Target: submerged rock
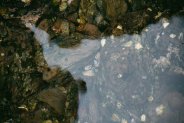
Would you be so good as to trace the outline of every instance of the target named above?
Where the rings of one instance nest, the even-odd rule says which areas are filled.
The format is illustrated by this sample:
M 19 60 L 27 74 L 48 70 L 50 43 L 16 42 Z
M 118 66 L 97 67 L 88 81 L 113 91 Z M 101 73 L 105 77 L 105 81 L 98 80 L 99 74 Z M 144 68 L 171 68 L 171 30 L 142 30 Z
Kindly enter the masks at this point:
M 55 111 L 61 115 L 64 115 L 65 110 L 66 96 L 59 88 L 55 88 L 51 89 L 43 90 L 42 93 L 41 91 L 38 97 L 40 101 L 47 103 L 47 104 L 53 108 L 54 108 Z
M 127 2 L 126 4 L 125 0 L 101 0 L 103 1 L 102 6 L 103 7 L 105 12 L 103 13 L 105 13 L 105 17 L 112 22 L 116 21 L 121 18 L 121 16 L 125 14 L 127 10 Z
M 184 29 L 183 17 L 174 17 L 168 21 L 169 25 L 165 28 L 162 24 L 166 22 L 162 20 L 159 23 L 147 26 L 140 34 L 124 35 L 118 37 L 112 36 L 97 40 L 83 40 L 80 45 L 74 48 L 58 48 L 56 44 L 54 44 L 46 50 L 44 50 L 46 59 L 49 65 L 56 65 L 69 70 L 75 78 L 81 78 L 87 82 L 88 91 L 85 95 L 81 95 L 80 102 L 78 122 L 95 122 L 99 123 L 124 122 L 124 123 L 131 122 L 155 122 L 160 123 L 175 122 L 180 123 L 184 120 L 183 117 L 184 112 L 183 108 L 184 106 L 183 102 L 184 86 L 183 82 L 184 76 L 184 69 L 183 65 L 184 57 L 183 55 L 184 51 L 182 43 L 183 42 L 182 33 Z M 46 48 L 49 38 L 47 38 L 46 42 L 42 46 Z M 36 37 L 42 42 L 42 38 Z M 169 36 L 173 34 L 176 36 Z M 44 33 L 40 29 L 40 32 Z

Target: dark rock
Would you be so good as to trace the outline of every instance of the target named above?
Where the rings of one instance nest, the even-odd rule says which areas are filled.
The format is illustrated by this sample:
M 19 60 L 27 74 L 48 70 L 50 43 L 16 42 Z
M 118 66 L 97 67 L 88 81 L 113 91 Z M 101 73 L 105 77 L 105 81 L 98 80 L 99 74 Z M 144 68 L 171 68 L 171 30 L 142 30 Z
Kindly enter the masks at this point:
M 56 88 L 52 88 L 52 89 L 43 90 L 42 93 L 41 91 L 38 97 L 39 100 L 48 104 L 53 108 L 54 108 L 55 111 L 61 115 L 64 115 L 65 110 L 66 94 L 63 93 L 60 89 Z
M 127 2 L 126 4 L 125 0 L 103 0 L 103 7 L 105 11 L 105 17 L 112 22 L 117 21 L 120 17 L 121 19 L 121 16 L 125 14 L 127 10 Z

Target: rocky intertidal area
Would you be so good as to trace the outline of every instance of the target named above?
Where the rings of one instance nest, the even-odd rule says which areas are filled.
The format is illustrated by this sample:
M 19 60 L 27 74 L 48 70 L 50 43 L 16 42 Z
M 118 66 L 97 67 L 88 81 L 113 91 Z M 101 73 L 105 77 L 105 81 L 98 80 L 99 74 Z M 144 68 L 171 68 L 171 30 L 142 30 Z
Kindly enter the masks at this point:
M 78 45 L 84 38 L 94 39 L 109 35 L 119 36 L 123 34 L 137 34 L 148 24 L 157 22 L 161 17 L 168 18 L 173 14 L 178 15 L 184 15 L 184 0 L 102 0 L 1 0 L 0 5 L 0 123 L 73 123 L 77 119 L 77 115 L 79 100 L 79 93 L 83 93 L 87 91 L 86 84 L 83 80 L 75 79 L 69 71 L 60 69 L 56 66 L 49 67 L 44 58 L 43 50 L 39 42 L 34 37 L 34 33 L 25 25 L 29 24 L 33 25 L 47 32 L 50 36 L 50 41 L 54 42 L 63 48 L 74 47 Z

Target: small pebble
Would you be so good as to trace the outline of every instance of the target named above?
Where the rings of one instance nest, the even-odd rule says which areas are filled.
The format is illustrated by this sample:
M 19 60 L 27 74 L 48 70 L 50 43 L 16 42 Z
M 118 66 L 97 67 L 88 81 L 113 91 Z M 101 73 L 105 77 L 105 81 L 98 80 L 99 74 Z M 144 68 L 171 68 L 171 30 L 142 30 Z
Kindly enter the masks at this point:
M 122 78 L 122 74 L 118 74 L 117 78 L 118 76 L 118 78 Z
M 159 41 L 158 40 L 160 37 L 159 33 L 156 37 L 155 41 Z
M 146 120 L 146 116 L 147 115 L 143 114 L 141 116 L 141 122 L 145 122 Z
M 102 39 L 101 42 L 101 46 L 104 47 L 106 43 L 106 39 Z
M 92 65 L 87 65 L 89 66 L 85 66 L 84 70 L 87 71 L 87 70 L 91 70 L 92 69 Z
M 170 34 L 170 38 L 175 38 L 177 36 L 174 34 Z
M 28 4 L 32 1 L 30 0 L 21 0 L 23 3 Z
M 24 109 L 22 110 L 28 111 L 28 109 L 26 105 L 22 105 L 17 108 L 22 109 Z
M 2 53 L 1 52 L 1 56 L 4 56 L 6 54 Z
M 125 43 L 124 46 L 125 47 L 131 47 L 133 43 L 132 41 L 129 41 Z
M 98 52 L 95 57 L 95 59 L 99 60 L 100 58 L 100 53 Z
M 158 19 L 162 14 L 162 12 L 157 12 L 157 15 L 153 18 Z
M 183 33 L 181 32 L 178 37 L 179 40 L 183 40 Z
M 122 30 L 122 25 L 118 25 L 117 28 L 118 29 Z
M 148 32 L 149 30 L 147 28 L 143 31 Z
M 170 24 L 168 22 L 164 22 L 163 25 L 164 29 L 165 28 Z
M 148 99 L 149 102 L 152 102 L 154 100 L 153 96 L 149 96 Z
M 151 8 L 147 8 L 148 11 L 152 11 L 152 9 Z
M 143 48 L 144 47 L 140 44 L 142 43 L 136 43 L 135 45 L 135 49 L 137 49 L 138 50 Z
M 121 109 L 122 105 L 121 102 L 117 102 L 117 108 L 120 109 Z
M 120 122 L 121 121 L 118 115 L 114 113 L 113 115 L 112 113 L 112 119 L 111 117 L 112 121 L 116 122 Z
M 122 119 L 121 123 L 128 123 L 128 121 L 126 119 Z
M 131 121 L 131 123 L 135 123 L 135 119 L 132 118 Z
M 142 79 L 145 80 L 147 79 L 147 76 L 142 76 Z
M 93 71 L 91 70 L 86 70 L 88 71 L 84 71 L 83 74 L 85 76 L 91 77 L 95 75 Z
M 160 106 L 156 107 L 156 109 L 155 110 L 157 115 L 162 115 L 164 111 L 165 108 L 164 105 L 161 104 Z
M 95 67 L 99 67 L 99 63 L 100 64 L 97 60 L 94 60 L 94 65 Z
M 113 40 L 114 39 L 114 35 L 112 35 L 109 37 Z

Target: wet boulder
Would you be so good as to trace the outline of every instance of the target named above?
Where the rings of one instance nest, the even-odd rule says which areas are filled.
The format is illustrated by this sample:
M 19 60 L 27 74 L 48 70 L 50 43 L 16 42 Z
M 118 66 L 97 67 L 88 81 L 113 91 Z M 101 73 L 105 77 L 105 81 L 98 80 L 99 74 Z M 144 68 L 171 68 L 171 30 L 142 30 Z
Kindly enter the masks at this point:
M 103 7 L 105 16 L 108 20 L 114 22 L 112 21 L 117 21 L 120 17 L 126 13 L 127 9 L 127 2 L 126 4 L 125 0 L 103 0 L 102 7 Z

